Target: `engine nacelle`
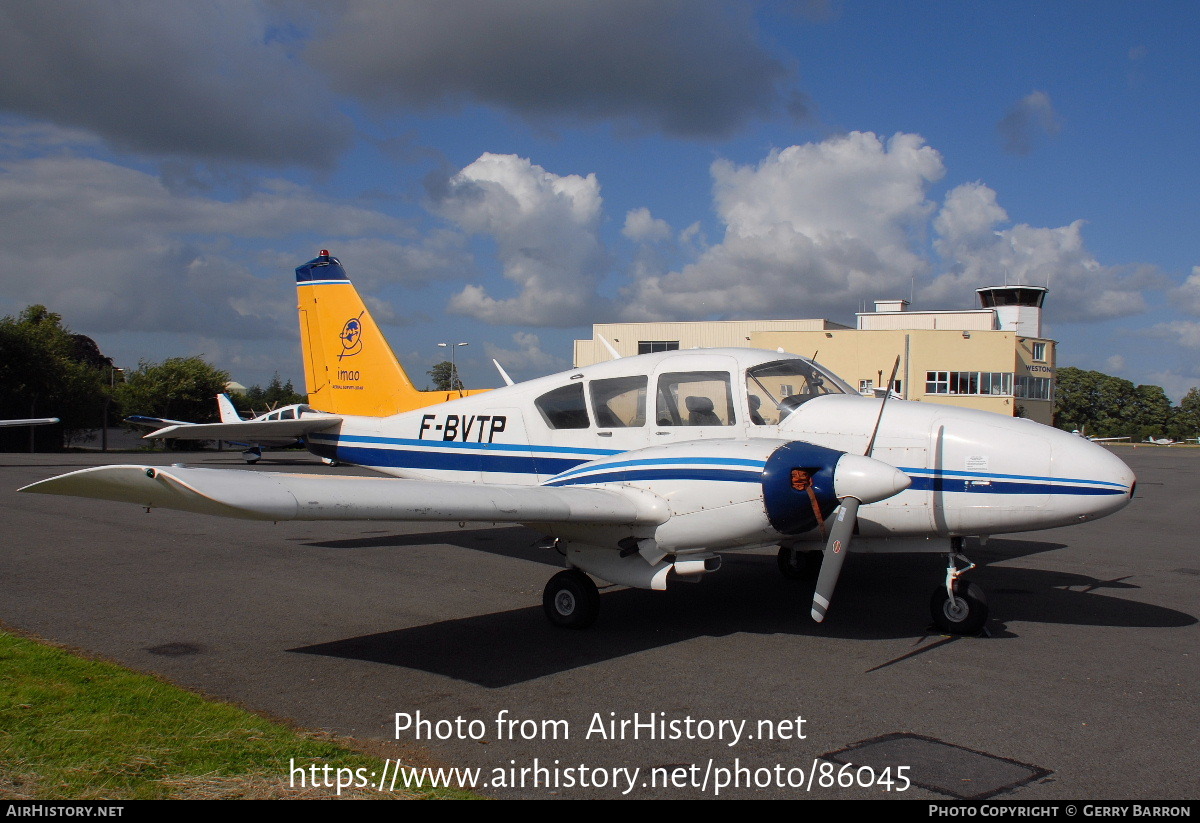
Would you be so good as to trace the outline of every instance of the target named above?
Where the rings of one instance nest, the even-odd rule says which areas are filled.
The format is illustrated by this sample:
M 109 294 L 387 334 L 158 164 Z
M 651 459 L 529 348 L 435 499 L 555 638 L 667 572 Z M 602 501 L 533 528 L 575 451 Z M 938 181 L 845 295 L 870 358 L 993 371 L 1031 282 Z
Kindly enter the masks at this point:
M 870 504 L 907 488 L 909 478 L 894 468 L 875 460 L 803 442 L 772 439 L 685 441 L 618 454 L 569 469 L 546 483 L 551 486 L 586 485 L 652 494 L 666 502 L 669 518 L 640 537 L 652 537 L 663 553 L 678 554 L 764 545 L 814 529 L 837 508 L 839 499 L 850 495 Z M 558 534 L 572 540 L 613 545 L 629 533 L 614 536 L 594 530 L 569 534 L 560 529 Z

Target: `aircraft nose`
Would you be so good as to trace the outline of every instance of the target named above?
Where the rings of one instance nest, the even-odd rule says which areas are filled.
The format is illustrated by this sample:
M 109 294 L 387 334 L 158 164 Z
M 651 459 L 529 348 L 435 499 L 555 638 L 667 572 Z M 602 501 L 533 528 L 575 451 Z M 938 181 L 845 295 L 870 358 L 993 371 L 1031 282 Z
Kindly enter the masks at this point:
M 1131 501 L 1136 484 L 1136 477 L 1129 467 L 1106 447 L 1064 432 L 1062 438 L 1057 439 L 1052 449 L 1053 475 L 1067 488 L 1073 491 L 1076 497 L 1078 522 L 1096 519 L 1118 511 Z

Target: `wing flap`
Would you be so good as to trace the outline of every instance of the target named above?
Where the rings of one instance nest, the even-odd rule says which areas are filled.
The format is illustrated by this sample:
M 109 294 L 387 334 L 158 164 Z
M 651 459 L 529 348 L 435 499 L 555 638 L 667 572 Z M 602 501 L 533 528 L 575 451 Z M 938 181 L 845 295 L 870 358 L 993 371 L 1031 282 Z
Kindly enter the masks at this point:
M 659 524 L 667 519 L 665 504 L 641 495 L 624 495 L 618 491 L 565 487 L 539 487 L 473 484 L 371 477 L 305 475 L 237 470 L 120 465 L 85 469 L 31 484 L 19 491 L 95 498 L 223 516 L 263 520 L 377 520 L 504 522 L 526 523 L 557 522 L 634 525 Z

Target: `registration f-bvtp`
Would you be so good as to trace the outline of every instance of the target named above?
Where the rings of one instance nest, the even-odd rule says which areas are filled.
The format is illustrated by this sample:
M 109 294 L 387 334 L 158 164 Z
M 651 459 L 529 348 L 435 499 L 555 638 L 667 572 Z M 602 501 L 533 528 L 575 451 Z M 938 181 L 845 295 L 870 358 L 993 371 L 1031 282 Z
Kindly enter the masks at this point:
M 696 580 L 721 568 L 721 552 L 778 547 L 779 566 L 786 575 L 816 579 L 811 616 L 823 621 L 848 551 L 945 553 L 948 563 L 930 604 L 933 620 L 945 632 L 976 633 L 988 618 L 984 593 L 961 576 L 973 565 L 962 555 L 963 538 L 1068 526 L 1112 514 L 1130 501 L 1136 480 L 1129 468 L 1101 445 L 1027 420 L 935 404 L 862 397 L 837 376 L 805 357 L 748 349 L 672 351 L 622 358 L 436 404 L 413 389 L 337 260 L 325 253 L 296 270 L 309 404 L 332 415 L 319 423 L 292 421 L 239 424 L 243 438 L 303 434 L 311 451 L 330 460 L 369 467 L 391 477 L 357 477 L 143 466 L 100 466 L 35 483 L 24 491 L 76 495 L 259 520 L 408 520 L 524 523 L 546 535 L 545 545 L 561 553 L 566 570 L 552 577 L 542 597 L 546 614 L 554 624 L 582 629 L 596 619 L 600 598 L 593 578 L 642 589 L 665 589 L 671 579 Z M 223 437 L 218 423 L 205 436 Z

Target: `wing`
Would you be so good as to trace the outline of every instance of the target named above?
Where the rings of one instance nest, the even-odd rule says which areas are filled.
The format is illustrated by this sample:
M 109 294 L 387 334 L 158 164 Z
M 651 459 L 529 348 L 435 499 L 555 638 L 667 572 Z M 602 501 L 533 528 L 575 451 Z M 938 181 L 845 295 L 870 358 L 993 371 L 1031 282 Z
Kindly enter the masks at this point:
M 631 525 L 657 525 L 668 519 L 664 502 L 610 491 L 575 487 L 538 487 L 472 484 L 371 477 L 305 475 L 237 470 L 119 465 L 85 469 L 31 484 L 19 491 L 96 498 L 222 516 L 262 520 L 377 520 L 505 522 L 525 523 L 566 522 Z
M 159 439 L 176 437 L 191 440 L 238 440 L 242 441 L 275 440 L 293 440 L 313 432 L 335 427 L 342 419 L 335 416 L 316 417 L 303 417 L 291 420 L 277 420 L 203 424 L 180 424 L 170 425 L 145 435 L 145 439 Z
M 0 427 L 29 426 L 54 424 L 59 422 L 59 418 L 33 418 L 29 419 L 18 419 L 0 420 Z

